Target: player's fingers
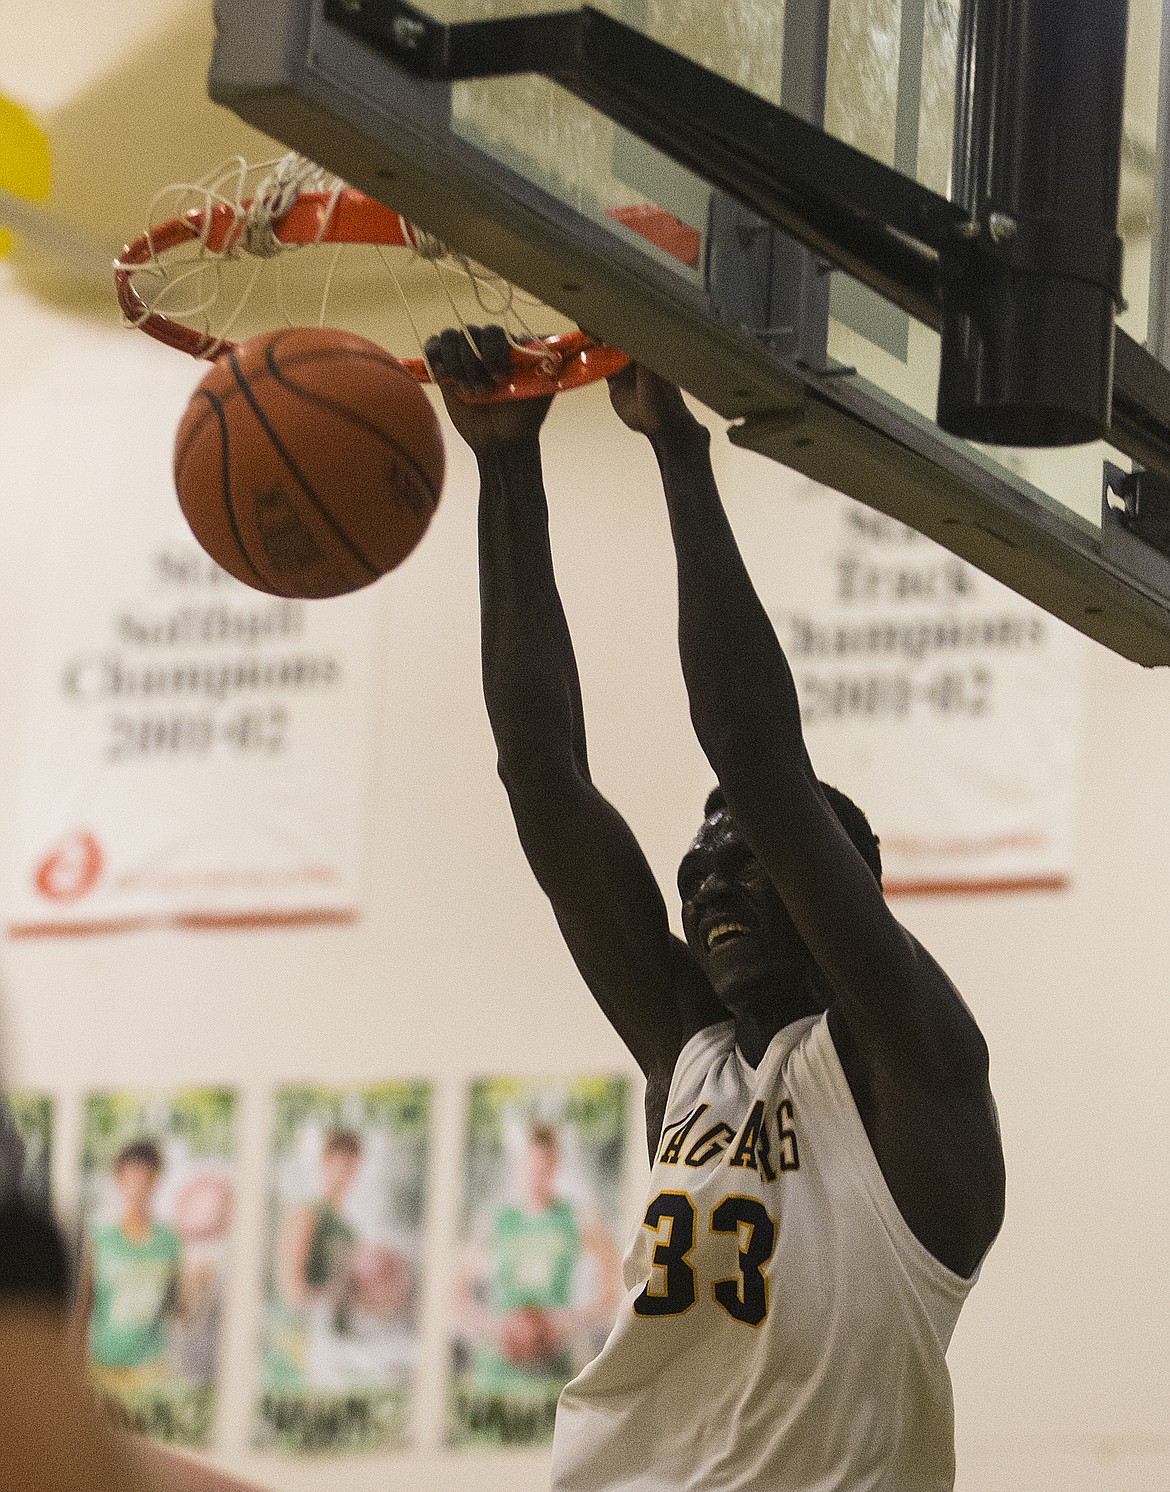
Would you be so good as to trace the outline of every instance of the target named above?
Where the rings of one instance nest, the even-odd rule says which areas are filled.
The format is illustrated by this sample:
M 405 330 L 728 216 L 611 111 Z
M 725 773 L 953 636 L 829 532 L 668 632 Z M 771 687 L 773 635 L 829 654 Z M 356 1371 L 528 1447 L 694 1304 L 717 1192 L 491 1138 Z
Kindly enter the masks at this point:
M 462 351 L 464 362 L 464 376 L 468 382 L 478 387 L 483 387 L 490 382 L 490 375 L 485 365 L 481 350 L 482 328 L 477 325 L 468 325 L 463 342 Z
M 463 334 L 460 328 L 446 328 L 434 339 L 438 344 L 438 359 L 444 377 L 457 380 L 462 377 L 462 346 Z
M 442 359 L 441 342 L 439 335 L 432 335 L 424 342 L 424 357 L 431 372 L 437 379 L 446 375 Z
M 503 327 L 498 324 L 492 324 L 485 327 L 480 331 L 477 339 L 484 368 L 494 381 L 498 381 L 505 377 L 510 370 L 511 356 L 507 335 Z
M 439 334 L 439 357 L 444 377 L 464 386 L 476 387 L 482 382 L 482 375 L 478 375 L 478 361 L 468 346 L 463 328 L 448 328 Z
M 616 373 L 609 376 L 606 381 L 610 388 L 620 390 L 634 386 L 638 380 L 638 365 L 631 361 Z
M 466 328 L 461 340 L 460 354 L 461 358 L 461 377 L 468 386 L 479 391 L 485 391 L 491 387 L 494 380 L 486 364 L 481 351 L 481 342 L 484 330 L 478 326 L 471 325 Z

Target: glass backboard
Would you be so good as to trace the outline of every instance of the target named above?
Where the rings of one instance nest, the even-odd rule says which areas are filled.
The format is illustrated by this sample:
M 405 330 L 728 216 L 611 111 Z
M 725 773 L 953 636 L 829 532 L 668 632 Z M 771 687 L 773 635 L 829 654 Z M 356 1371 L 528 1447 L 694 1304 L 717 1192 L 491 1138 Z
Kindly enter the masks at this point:
M 984 447 L 944 436 L 935 423 L 939 334 L 793 241 L 703 178 L 546 76 L 533 73 L 441 83 L 410 76 L 354 31 L 350 21 L 369 0 L 219 0 L 211 92 L 252 123 L 327 166 L 578 322 L 674 379 L 733 422 L 731 438 L 908 522 L 1116 651 L 1147 664 L 1170 664 L 1170 559 L 1115 544 L 1102 530 L 1102 461 L 1127 469 L 1131 461 L 1103 443 L 1039 451 Z M 595 8 L 770 103 L 785 108 L 941 195 L 949 193 L 960 0 L 600 0 Z M 1131 0 L 1120 223 L 1125 246 L 1123 326 L 1138 343 L 1146 340 L 1151 278 L 1158 284 L 1158 110 L 1161 7 L 1156 0 Z M 423 0 L 415 9 L 444 24 L 557 11 L 542 0 Z

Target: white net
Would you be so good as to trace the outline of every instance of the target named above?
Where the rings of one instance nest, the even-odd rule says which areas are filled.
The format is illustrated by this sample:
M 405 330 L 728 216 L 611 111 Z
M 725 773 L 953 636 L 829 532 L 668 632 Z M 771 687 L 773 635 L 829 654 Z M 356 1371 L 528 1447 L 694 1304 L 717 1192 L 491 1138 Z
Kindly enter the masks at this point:
M 148 227 L 119 263 L 135 292 L 126 316 L 132 326 L 160 316 L 200 334 L 200 356 L 213 357 L 228 342 L 281 326 L 337 326 L 373 338 L 400 356 L 425 357 L 426 337 L 446 326 L 459 326 L 471 342 L 470 326 L 490 321 L 502 325 L 517 355 L 540 363 L 546 354 L 530 345 L 543 333 L 565 329 L 568 323 L 496 274 L 399 217 L 395 222 L 403 244 L 330 242 L 347 184 L 306 158 L 294 153 L 252 164 L 237 156 L 196 181 L 172 183 L 155 194 L 148 207 Z M 286 242 L 279 232 L 297 202 L 311 195 L 321 203 L 314 229 L 304 241 Z M 534 309 L 539 313 L 539 332 L 531 323 Z M 175 221 L 186 222 L 187 230 L 174 230 Z

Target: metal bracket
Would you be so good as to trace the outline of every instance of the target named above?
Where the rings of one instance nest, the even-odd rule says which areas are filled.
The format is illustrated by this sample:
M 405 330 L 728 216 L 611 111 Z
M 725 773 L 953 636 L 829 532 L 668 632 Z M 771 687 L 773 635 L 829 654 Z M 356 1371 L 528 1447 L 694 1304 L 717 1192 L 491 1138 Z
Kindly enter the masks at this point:
M 1127 472 L 1109 461 L 1103 464 L 1101 522 L 1101 544 L 1104 557 L 1122 567 L 1164 598 L 1170 599 L 1170 483 L 1153 473 L 1140 469 Z M 1118 505 L 1111 498 L 1121 499 Z
M 444 81 L 549 72 L 554 66 L 562 65 L 573 52 L 585 11 L 572 10 L 444 24 L 405 0 L 325 0 L 324 17 L 365 41 L 405 71 L 419 78 Z

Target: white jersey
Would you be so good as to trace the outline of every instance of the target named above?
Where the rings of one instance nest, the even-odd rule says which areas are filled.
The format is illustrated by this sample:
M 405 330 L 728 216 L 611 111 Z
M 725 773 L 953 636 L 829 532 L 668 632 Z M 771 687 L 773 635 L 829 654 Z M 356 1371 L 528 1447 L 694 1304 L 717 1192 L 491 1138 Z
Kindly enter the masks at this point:
M 963 1301 L 972 1285 L 939 1262 L 911 1233 L 886 1186 L 845 1078 L 824 1016 L 801 1019 L 778 1033 L 755 1071 L 740 1056 L 730 1021 L 693 1036 L 678 1058 L 651 1180 L 650 1203 L 625 1259 L 626 1297 L 603 1352 L 563 1391 L 557 1411 L 552 1486 L 558 1492 L 936 1492 L 954 1486 L 953 1405 L 945 1354 Z

